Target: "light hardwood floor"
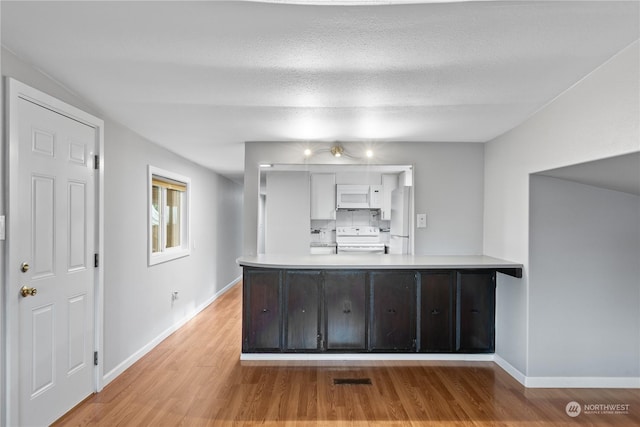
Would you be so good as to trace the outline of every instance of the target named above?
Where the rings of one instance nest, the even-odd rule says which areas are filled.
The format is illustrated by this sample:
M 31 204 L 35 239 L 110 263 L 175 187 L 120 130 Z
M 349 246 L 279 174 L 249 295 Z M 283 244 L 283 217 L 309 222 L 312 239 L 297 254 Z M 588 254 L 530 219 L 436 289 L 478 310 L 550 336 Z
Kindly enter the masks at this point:
M 506 426 L 607 425 L 640 426 L 640 390 L 602 389 L 526 389 L 492 362 L 269 362 L 241 362 L 241 286 L 237 285 L 195 318 L 167 339 L 97 394 L 93 395 L 58 421 L 56 425 L 136 426 L 140 425 L 193 426 L 207 425 L 228 426 L 262 425 L 269 426 Z M 583 404 L 629 404 L 628 414 L 581 414 L 573 419 L 566 414 L 565 407 L 573 401 Z M 334 385 L 333 379 L 370 378 L 372 385 Z

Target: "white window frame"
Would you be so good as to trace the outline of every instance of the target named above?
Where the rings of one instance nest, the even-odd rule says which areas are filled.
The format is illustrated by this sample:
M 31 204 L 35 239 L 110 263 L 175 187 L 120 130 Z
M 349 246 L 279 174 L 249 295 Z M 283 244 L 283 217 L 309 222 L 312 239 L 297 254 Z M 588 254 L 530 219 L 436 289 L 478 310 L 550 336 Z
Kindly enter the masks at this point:
M 191 188 L 191 182 L 189 178 L 176 173 L 148 165 L 148 265 L 150 266 L 180 258 L 185 257 L 190 255 L 190 212 Z M 181 201 L 181 211 L 180 215 L 181 225 L 181 246 L 169 248 L 165 248 L 163 243 L 161 251 L 153 253 L 153 233 L 152 228 L 153 206 L 152 202 L 153 194 L 153 177 L 179 182 L 184 184 L 186 188 Z M 166 228 L 161 225 L 161 229 Z

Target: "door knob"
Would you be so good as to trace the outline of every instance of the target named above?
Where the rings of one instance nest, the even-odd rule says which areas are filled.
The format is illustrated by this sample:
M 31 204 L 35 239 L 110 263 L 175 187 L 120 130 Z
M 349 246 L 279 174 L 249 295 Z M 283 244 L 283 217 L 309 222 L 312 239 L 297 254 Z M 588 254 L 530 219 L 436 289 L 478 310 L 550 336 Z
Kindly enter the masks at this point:
M 21 294 L 23 297 L 34 296 L 37 294 L 37 290 L 36 288 L 32 288 L 25 286 L 24 285 L 21 289 Z

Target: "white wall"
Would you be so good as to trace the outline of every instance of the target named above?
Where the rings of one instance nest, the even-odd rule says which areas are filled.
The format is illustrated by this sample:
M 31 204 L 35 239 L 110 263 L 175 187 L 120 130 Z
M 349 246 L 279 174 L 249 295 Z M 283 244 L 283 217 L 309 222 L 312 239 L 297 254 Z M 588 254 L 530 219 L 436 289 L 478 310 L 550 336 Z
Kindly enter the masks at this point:
M 266 229 L 265 254 L 286 254 L 297 255 L 309 253 L 310 237 L 310 178 L 308 172 L 284 171 L 276 171 L 267 173 L 266 182 Z
M 5 146 L 4 97 L 4 78 L 0 83 L 0 129 L 2 130 L 0 134 L 0 215 L 5 215 L 5 164 Z M 4 315 L 0 315 L 0 384 L 6 384 L 5 377 L 5 336 Z M 4 308 L 4 293 L 6 288 L 5 277 L 5 241 L 0 241 L 0 307 Z M 0 420 L 5 420 L 5 387 L 0 385 Z M 2 70 L 2 54 L 0 51 L 0 70 Z M 0 37 L 0 46 L 1 44 L 1 35 Z
M 529 377 L 640 377 L 640 256 L 640 196 L 591 186 L 555 178 L 533 175 L 531 179 L 530 206 L 530 249 L 529 270 L 530 292 L 530 334 Z
M 484 254 L 523 263 L 525 276 L 522 280 L 500 275 L 498 281 L 497 298 L 496 351 L 498 357 L 524 376 L 528 375 L 528 356 L 542 349 L 533 348 L 528 333 L 531 321 L 529 311 L 538 308 L 531 306 L 529 287 L 534 285 L 528 280 L 529 258 L 529 174 L 540 171 L 633 152 L 640 150 L 639 113 L 639 71 L 638 42 L 636 42 L 567 91 L 518 127 L 485 145 Z
M 174 327 L 214 297 L 216 293 L 239 277 L 241 273 L 234 260 L 240 255 L 241 229 L 239 218 L 242 210 L 242 190 L 240 186 L 204 168 L 200 167 L 145 140 L 123 127 L 113 124 L 106 126 L 105 137 L 105 289 L 104 293 L 105 315 L 104 337 L 105 343 L 104 367 L 106 375 L 113 375 L 128 365 L 130 357 Z M 147 263 L 147 164 L 191 178 L 191 231 L 192 248 L 190 256 L 149 267 Z M 170 298 L 173 291 L 179 291 L 179 298 L 173 305 Z
M 104 210 L 105 232 L 105 253 L 101 255 L 104 264 L 104 344 L 101 357 L 103 370 L 107 381 L 112 379 L 181 323 L 206 304 L 223 288 L 240 277 L 241 271 L 234 260 L 241 255 L 242 235 L 242 186 L 159 147 L 115 122 L 7 51 L 2 50 L 2 75 L 12 77 L 99 117 L 105 119 L 105 205 Z M 149 164 L 190 177 L 192 186 L 191 231 L 195 245 L 190 256 L 151 267 L 147 267 L 147 168 Z M 179 300 L 172 306 L 170 298 L 172 290 L 179 290 Z
M 373 148 L 376 155 L 370 164 L 413 165 L 414 171 L 415 213 L 427 212 L 428 228 L 415 230 L 415 253 L 426 255 L 446 254 L 451 255 L 482 254 L 483 194 L 483 144 L 458 143 L 392 142 L 375 144 Z M 245 147 L 244 238 L 244 255 L 255 255 L 257 246 L 259 164 L 265 163 L 278 164 L 298 164 L 303 165 L 307 162 L 303 153 L 305 146 L 292 142 L 247 142 Z M 328 154 L 314 156 L 308 163 L 327 164 L 360 164 L 368 161 L 342 158 L 337 160 Z M 363 146 L 360 142 L 341 143 L 347 151 L 355 153 Z M 313 143 L 312 148 L 328 148 L 330 143 Z

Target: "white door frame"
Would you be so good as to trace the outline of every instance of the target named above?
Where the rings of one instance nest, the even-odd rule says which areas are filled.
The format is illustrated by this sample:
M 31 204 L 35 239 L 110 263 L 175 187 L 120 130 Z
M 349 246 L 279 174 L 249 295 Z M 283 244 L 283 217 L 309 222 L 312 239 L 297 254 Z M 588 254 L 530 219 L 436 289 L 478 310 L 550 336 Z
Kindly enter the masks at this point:
M 94 271 L 95 304 L 94 308 L 95 320 L 95 335 L 94 351 L 98 351 L 100 356 L 103 345 L 103 288 L 104 270 L 103 263 L 104 255 L 104 121 L 53 97 L 11 78 L 6 78 L 5 92 L 6 164 L 6 223 L 4 309 L 5 316 L 4 345 L 4 382 L 1 394 L 6 397 L 2 403 L 4 416 L 0 423 L 4 425 L 18 425 L 19 402 L 18 383 L 18 336 L 17 329 L 19 321 L 18 298 L 18 284 L 20 280 L 18 266 L 20 261 L 9 250 L 11 241 L 17 234 L 17 227 L 12 219 L 18 217 L 18 153 L 18 102 L 21 98 L 82 123 L 96 129 L 97 146 L 96 150 L 99 156 L 99 162 L 96 178 L 96 253 L 100 254 L 99 266 Z M 100 391 L 103 386 L 103 365 L 100 357 L 98 366 L 94 366 L 94 392 Z

